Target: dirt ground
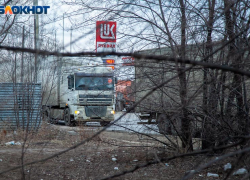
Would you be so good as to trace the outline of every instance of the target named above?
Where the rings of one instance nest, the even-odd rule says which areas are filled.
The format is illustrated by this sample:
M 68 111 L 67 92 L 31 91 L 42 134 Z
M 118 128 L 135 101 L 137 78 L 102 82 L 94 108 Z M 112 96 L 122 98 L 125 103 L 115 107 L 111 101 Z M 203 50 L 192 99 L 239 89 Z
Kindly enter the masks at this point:
M 20 131 L 13 133 L 2 133 L 0 139 L 0 179 L 6 180 L 9 179 L 22 179 L 23 176 L 26 179 L 47 180 L 56 179 L 85 179 L 90 180 L 107 178 L 119 173 L 124 172 L 124 175 L 111 179 L 138 180 L 172 180 L 181 179 L 191 170 L 196 169 L 198 165 L 203 164 L 216 157 L 213 156 L 201 155 L 176 159 L 166 162 L 160 162 L 143 168 L 139 168 L 133 172 L 125 173 L 131 169 L 162 158 L 163 157 L 171 157 L 178 154 L 178 152 L 166 150 L 166 147 L 140 135 L 117 132 L 105 132 L 83 145 L 64 154 L 57 156 L 42 163 L 38 163 L 15 170 L 1 174 L 1 172 L 30 162 L 46 158 L 56 153 L 64 150 L 90 137 L 102 127 L 70 127 L 55 125 L 44 124 L 40 130 L 36 133 L 28 134 L 27 141 L 24 142 L 26 133 Z M 190 179 L 222 179 L 227 175 L 223 168 L 226 163 L 233 161 L 233 159 L 227 159 L 193 175 Z M 21 142 L 22 145 L 6 145 L 6 143 L 13 140 L 16 142 Z M 219 178 L 211 177 L 207 177 L 207 172 L 219 174 Z M 240 176 L 233 176 L 228 179 L 240 179 Z

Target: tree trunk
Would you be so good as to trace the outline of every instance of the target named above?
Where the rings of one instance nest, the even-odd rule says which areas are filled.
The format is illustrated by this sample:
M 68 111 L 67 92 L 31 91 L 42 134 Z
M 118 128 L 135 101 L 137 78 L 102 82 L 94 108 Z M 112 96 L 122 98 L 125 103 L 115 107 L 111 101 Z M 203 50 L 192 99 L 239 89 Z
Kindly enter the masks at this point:
M 205 115 L 209 115 L 211 110 L 212 110 L 217 107 L 215 107 L 216 102 L 214 102 L 214 94 L 216 86 L 216 83 L 214 74 L 213 70 L 209 70 L 205 68 L 204 67 L 203 82 L 204 80 L 203 91 L 203 108 Z M 207 57 L 204 62 L 213 62 L 213 57 L 209 56 L 212 52 L 213 51 L 212 40 L 212 32 L 213 30 L 214 16 L 215 0 L 209 0 L 209 17 L 207 27 L 207 40 L 206 44 L 205 55 Z M 212 132 L 211 131 L 212 129 L 211 124 L 208 120 L 211 118 L 205 118 L 203 122 L 203 126 L 202 141 L 202 149 L 206 149 L 214 145 L 214 137 Z M 210 83 L 209 82 L 208 74 L 211 74 Z M 211 89 L 209 94 L 208 91 L 209 89 Z
M 185 147 L 188 151 L 192 151 L 193 149 L 191 133 L 190 125 L 191 127 L 190 118 L 188 118 L 187 101 L 187 85 L 185 69 L 185 64 L 181 64 L 178 68 L 179 77 L 180 85 L 180 95 L 182 108 L 181 117 L 182 145 L 184 149 Z M 180 52 L 182 60 L 183 59 L 185 59 L 186 55 L 185 56 L 186 46 L 186 23 L 185 6 L 183 0 L 180 0 L 181 14 L 181 47 Z

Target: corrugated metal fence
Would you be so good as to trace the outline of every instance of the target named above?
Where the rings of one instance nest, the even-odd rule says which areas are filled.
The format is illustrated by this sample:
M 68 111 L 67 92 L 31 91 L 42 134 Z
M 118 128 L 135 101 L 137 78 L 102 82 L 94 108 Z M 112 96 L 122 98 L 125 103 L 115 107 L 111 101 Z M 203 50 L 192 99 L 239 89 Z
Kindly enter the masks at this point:
M 35 130 L 39 128 L 41 123 L 41 84 L 27 83 L 0 83 L 0 101 L 1 99 L 0 108 L 0 129 L 14 130 L 18 128 L 26 129 L 31 130 Z

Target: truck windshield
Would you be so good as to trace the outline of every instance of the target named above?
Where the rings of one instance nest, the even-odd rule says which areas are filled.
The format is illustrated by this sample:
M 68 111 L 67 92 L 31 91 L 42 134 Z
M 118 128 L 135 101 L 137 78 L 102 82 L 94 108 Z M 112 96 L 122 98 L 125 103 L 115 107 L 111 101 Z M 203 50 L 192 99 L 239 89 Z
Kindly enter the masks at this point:
M 95 77 L 77 76 L 76 74 L 75 79 L 75 89 L 78 90 L 113 90 L 114 88 L 114 86 L 113 77 Z

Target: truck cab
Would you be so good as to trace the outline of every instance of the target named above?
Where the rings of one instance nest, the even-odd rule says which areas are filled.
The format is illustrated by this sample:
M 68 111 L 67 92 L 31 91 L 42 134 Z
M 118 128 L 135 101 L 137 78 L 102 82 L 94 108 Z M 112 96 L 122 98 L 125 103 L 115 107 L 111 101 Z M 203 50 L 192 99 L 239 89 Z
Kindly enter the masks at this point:
M 64 93 L 62 97 L 62 107 L 65 102 L 65 108 L 70 112 L 70 121 L 84 122 L 93 121 L 99 121 L 102 125 L 106 125 L 114 120 L 114 111 L 113 107 L 114 101 L 114 77 L 112 68 L 108 67 L 83 67 L 69 73 L 66 71 L 62 73 L 65 78 L 67 75 L 68 93 Z M 70 123 L 67 116 L 65 121 L 68 125 Z
M 46 105 L 47 108 L 49 121 L 64 120 L 66 125 L 70 125 L 74 123 L 79 123 L 84 124 L 87 122 L 99 122 L 103 126 L 107 125 L 114 120 L 114 83 L 115 81 L 114 76 L 114 72 L 112 67 L 100 66 L 70 66 L 68 67 L 62 67 L 60 77 L 57 84 L 57 88 L 53 88 L 52 91 L 57 91 L 57 99 L 58 105 L 54 105 L 53 106 L 54 102 L 48 101 Z

